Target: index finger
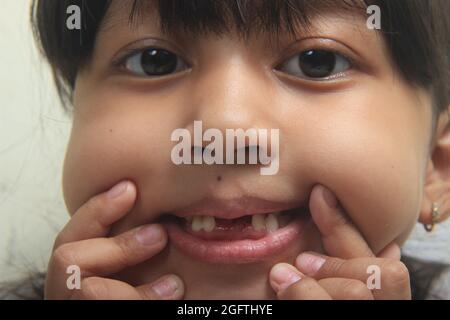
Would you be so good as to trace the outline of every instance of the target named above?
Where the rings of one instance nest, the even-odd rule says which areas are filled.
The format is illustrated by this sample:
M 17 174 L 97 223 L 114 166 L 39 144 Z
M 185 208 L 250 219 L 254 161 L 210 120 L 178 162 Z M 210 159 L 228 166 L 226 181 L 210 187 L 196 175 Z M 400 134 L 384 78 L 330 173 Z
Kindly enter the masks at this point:
M 375 255 L 359 231 L 353 224 L 346 215 L 343 209 L 339 204 L 335 195 L 327 188 L 321 185 L 316 185 L 312 191 L 310 199 L 310 211 L 313 219 L 321 235 L 323 247 L 328 255 L 345 259 L 350 259 L 360 257 L 372 257 Z
M 107 235 L 112 224 L 127 214 L 133 207 L 136 197 L 136 187 L 131 181 L 123 181 L 112 187 L 109 191 L 96 195 L 90 199 L 78 209 L 56 238 L 53 250 L 66 243 L 102 237 Z

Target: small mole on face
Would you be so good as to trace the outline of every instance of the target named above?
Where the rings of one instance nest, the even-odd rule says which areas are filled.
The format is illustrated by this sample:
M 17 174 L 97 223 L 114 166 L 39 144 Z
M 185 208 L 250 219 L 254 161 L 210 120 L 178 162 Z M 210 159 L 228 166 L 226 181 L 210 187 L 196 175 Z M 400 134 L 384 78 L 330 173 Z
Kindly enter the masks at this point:
M 220 182 L 222 179 L 221 175 L 220 177 L 219 175 L 217 178 L 217 182 L 218 180 Z
M 109 132 L 112 133 L 113 131 L 113 129 L 109 129 Z

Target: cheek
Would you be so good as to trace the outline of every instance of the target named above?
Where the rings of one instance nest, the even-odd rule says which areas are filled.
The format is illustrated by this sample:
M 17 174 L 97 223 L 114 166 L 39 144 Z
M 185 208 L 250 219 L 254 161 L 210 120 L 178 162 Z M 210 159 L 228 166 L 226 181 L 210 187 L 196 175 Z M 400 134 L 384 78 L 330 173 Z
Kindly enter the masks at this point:
M 63 186 L 66 203 L 71 215 L 91 197 L 108 189 L 118 182 L 124 179 L 131 179 L 138 186 L 138 198 L 143 199 L 157 208 L 159 203 L 167 202 L 161 190 L 166 190 L 172 171 L 170 157 L 170 138 L 172 123 L 176 118 L 166 111 L 171 106 L 164 102 L 154 105 L 122 95 L 116 96 L 109 94 L 94 99 L 87 104 L 78 104 L 74 116 L 72 133 L 65 160 Z
M 372 95 L 359 95 L 355 92 L 343 99 L 338 96 L 334 97 L 333 104 L 325 103 L 327 99 L 308 102 L 316 106 L 314 113 L 304 113 L 298 123 L 293 123 L 287 133 L 293 147 L 291 151 L 292 159 L 297 161 L 298 179 L 305 179 L 314 183 L 322 183 L 331 189 L 337 196 L 350 218 L 364 236 L 375 252 L 380 250 L 391 241 L 396 240 L 402 243 L 417 221 L 423 189 L 423 179 L 426 162 L 427 131 L 428 115 L 423 113 L 424 106 L 416 106 L 417 102 L 400 95 L 390 95 L 386 90 L 385 99 L 381 100 Z
M 335 138 L 348 143 L 337 146 L 329 139 L 327 148 L 336 155 L 334 161 L 329 158 L 323 161 L 330 170 L 330 176 L 324 175 L 322 179 L 327 182 L 329 187 L 336 193 L 349 217 L 358 228 L 375 251 L 382 249 L 389 242 L 399 237 L 410 230 L 417 219 L 420 204 L 421 184 L 421 166 L 415 153 L 412 149 L 400 147 L 396 143 L 407 145 L 413 141 L 404 140 L 393 131 L 373 135 L 372 131 L 359 135 L 352 135 L 342 132 L 336 134 Z M 365 146 L 360 148 L 350 147 L 354 145 Z M 390 143 L 386 141 L 395 141 Z

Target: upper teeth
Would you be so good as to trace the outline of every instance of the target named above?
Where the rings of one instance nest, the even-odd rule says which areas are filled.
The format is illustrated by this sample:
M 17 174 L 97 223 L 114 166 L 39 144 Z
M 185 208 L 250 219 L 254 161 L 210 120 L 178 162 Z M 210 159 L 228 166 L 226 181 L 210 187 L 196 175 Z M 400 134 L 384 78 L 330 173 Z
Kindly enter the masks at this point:
M 277 216 L 274 214 L 269 214 L 266 219 L 265 224 L 266 222 L 266 227 L 267 231 L 272 232 L 278 230 L 279 226 L 278 219 L 277 221 Z
M 253 215 L 252 218 L 252 225 L 255 230 L 258 231 L 264 230 L 266 227 L 266 220 L 265 215 L 259 214 L 257 215 Z
M 252 216 L 252 225 L 255 231 L 259 231 L 266 230 L 269 232 L 273 232 L 279 229 L 279 225 L 278 218 L 279 212 L 268 214 L 258 214 Z M 207 232 L 211 232 L 215 229 L 216 225 L 215 217 L 211 216 L 196 216 L 192 217 L 186 217 L 186 220 L 191 223 L 191 227 L 194 232 L 197 232 L 203 230 Z
M 211 216 L 204 216 L 203 219 L 203 228 L 206 232 L 210 232 L 214 230 L 216 225 L 215 218 Z

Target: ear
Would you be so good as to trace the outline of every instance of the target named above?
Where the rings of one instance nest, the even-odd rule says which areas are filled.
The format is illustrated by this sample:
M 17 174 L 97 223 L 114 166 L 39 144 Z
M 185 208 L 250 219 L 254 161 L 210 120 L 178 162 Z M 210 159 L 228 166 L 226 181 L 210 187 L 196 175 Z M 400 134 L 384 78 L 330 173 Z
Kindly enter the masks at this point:
M 447 111 L 440 116 L 437 124 L 436 137 L 430 161 L 429 160 L 423 198 L 419 220 L 422 224 L 432 224 L 432 204 L 437 203 L 439 210 L 439 215 L 438 219 L 441 223 L 450 216 L 450 106 L 449 104 Z

